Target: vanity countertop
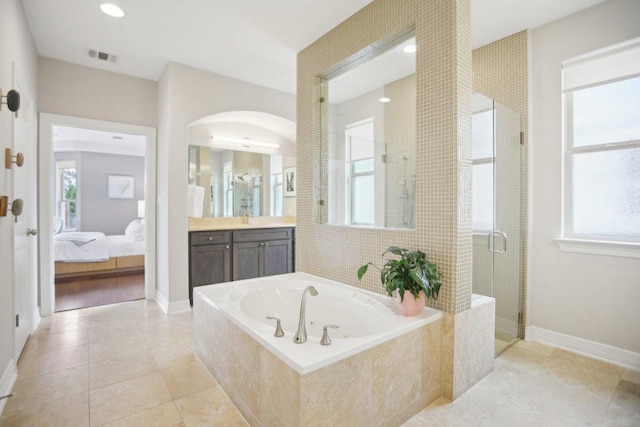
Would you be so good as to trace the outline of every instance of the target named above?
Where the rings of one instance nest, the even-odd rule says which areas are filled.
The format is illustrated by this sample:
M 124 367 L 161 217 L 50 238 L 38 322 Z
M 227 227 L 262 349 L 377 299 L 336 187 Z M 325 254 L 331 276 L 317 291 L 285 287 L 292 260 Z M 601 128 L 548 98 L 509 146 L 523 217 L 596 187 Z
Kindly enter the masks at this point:
M 292 227 L 296 226 L 296 216 L 285 216 L 283 217 L 259 217 L 251 218 L 248 224 L 244 223 L 243 218 L 238 217 L 216 218 L 189 218 L 189 232 L 196 231 L 236 230 L 247 229 L 273 228 Z

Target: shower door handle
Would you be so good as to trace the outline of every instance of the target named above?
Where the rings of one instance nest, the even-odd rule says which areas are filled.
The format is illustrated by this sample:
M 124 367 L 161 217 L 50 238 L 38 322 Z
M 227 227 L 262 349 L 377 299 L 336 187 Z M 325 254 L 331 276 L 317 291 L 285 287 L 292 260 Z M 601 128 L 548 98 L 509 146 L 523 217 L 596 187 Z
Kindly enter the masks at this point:
M 505 253 L 507 250 L 507 234 L 498 230 L 494 230 L 496 231 L 489 232 L 488 235 L 488 250 L 492 253 Z M 503 237 L 504 245 L 502 250 L 498 250 L 494 249 L 494 238 L 496 234 L 501 236 Z

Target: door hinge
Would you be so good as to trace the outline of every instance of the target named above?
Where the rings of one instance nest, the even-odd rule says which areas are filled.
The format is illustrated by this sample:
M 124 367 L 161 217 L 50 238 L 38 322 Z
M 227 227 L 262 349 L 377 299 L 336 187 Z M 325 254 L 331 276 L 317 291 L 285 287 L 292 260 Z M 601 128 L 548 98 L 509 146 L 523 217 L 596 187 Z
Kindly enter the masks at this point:
M 518 312 L 518 324 L 521 324 L 522 322 L 522 312 Z
M 524 145 L 524 132 L 520 132 L 520 144 L 523 145 Z
M 19 327 L 20 324 L 19 315 L 18 313 L 16 316 L 16 328 Z

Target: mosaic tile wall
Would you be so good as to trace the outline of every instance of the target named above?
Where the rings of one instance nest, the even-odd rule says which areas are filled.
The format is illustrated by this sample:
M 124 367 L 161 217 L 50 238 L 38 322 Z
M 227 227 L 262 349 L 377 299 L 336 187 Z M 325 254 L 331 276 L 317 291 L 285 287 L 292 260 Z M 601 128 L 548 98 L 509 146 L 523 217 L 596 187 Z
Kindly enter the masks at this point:
M 390 244 L 422 249 L 439 266 L 443 274 L 443 286 L 438 302 L 432 305 L 449 313 L 462 312 L 470 308 L 472 257 L 471 228 L 471 37 L 470 0 L 376 0 L 298 54 L 297 127 L 298 196 L 296 257 L 297 269 L 382 293 L 378 274 L 371 273 L 358 283 L 356 272 L 359 266 L 370 260 L 382 265 L 381 254 Z M 324 95 L 320 79 L 347 63 L 364 60 L 370 52 L 368 46 L 404 36 L 414 27 L 417 42 L 416 65 L 417 73 L 416 148 L 416 230 L 356 228 L 326 225 L 327 163 L 327 108 L 320 103 L 320 97 Z
M 477 49 L 473 50 L 473 89 L 493 99 L 520 114 L 522 118 L 525 141 L 522 173 L 524 182 L 522 195 L 523 201 L 522 209 L 523 241 L 512 243 L 521 245 L 523 253 L 522 260 L 510 260 L 509 262 L 520 263 L 519 267 L 524 281 L 524 291 L 522 295 L 510 285 L 497 287 L 495 292 L 496 304 L 497 326 L 504 325 L 510 329 L 514 315 L 514 308 L 522 304 L 518 299 L 524 301 L 526 293 L 527 225 L 527 214 L 528 138 L 528 31 L 523 31 Z M 474 247 L 474 253 L 486 250 L 486 242 L 479 242 Z M 509 274 L 504 267 L 496 271 L 497 277 L 513 275 L 513 268 Z M 502 283 L 513 283 L 514 278 L 502 280 Z M 523 306 L 523 325 L 525 324 L 526 314 Z

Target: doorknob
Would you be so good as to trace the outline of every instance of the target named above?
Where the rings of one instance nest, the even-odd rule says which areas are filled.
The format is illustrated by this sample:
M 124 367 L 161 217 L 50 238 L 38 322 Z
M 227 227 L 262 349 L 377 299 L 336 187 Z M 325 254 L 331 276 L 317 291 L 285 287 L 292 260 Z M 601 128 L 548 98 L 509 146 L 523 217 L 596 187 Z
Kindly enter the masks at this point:
M 36 236 L 38 234 L 38 230 L 36 229 L 29 229 L 29 227 L 26 231 L 27 236 Z

